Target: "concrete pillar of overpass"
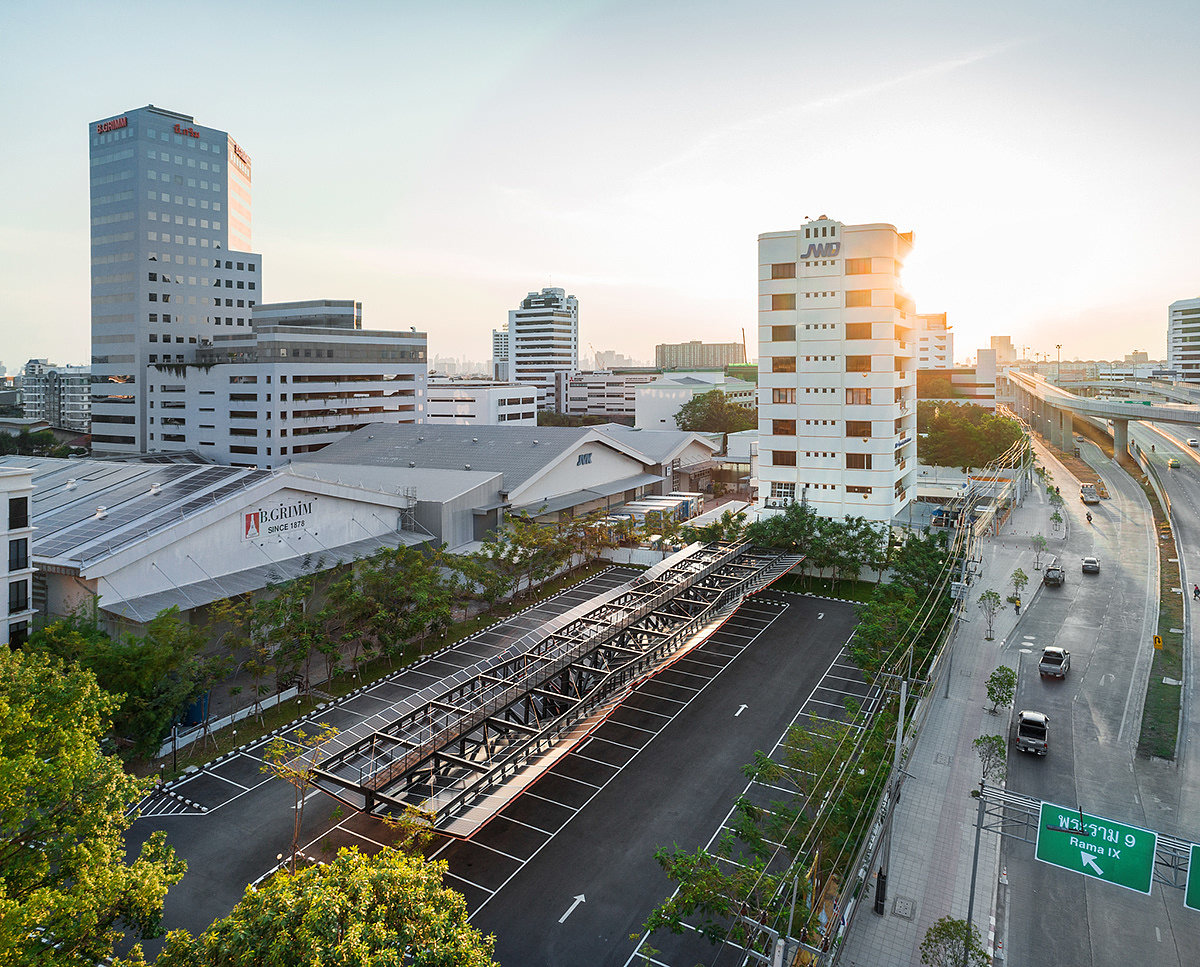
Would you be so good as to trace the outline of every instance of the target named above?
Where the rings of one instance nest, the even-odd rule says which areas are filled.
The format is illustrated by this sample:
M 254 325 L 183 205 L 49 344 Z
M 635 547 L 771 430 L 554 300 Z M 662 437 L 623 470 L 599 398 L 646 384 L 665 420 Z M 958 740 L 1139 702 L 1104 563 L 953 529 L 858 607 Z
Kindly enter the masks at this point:
M 1128 452 L 1129 441 L 1128 430 L 1128 419 L 1114 419 L 1113 420 L 1114 444 L 1114 458 L 1119 459 L 1121 455 Z
M 1066 451 L 1070 450 L 1071 437 L 1070 428 L 1070 413 L 1065 409 L 1054 407 L 1052 411 L 1052 418 L 1053 444 L 1060 449 Z

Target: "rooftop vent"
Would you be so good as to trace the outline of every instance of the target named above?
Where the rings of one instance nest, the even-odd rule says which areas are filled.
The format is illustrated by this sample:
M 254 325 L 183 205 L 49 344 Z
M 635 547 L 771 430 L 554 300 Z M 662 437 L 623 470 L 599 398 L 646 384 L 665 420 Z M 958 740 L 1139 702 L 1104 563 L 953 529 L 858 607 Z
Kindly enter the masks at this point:
M 471 464 L 465 464 L 464 466 L 464 470 L 468 470 L 468 472 L 471 468 Z
M 538 445 L 539 443 L 540 442 L 536 439 L 535 438 L 532 442 L 534 446 Z
M 77 481 L 74 477 L 67 480 L 66 489 L 69 490 L 73 490 L 77 488 Z
M 162 488 L 161 483 L 157 482 L 152 482 L 150 490 L 150 495 L 156 495 L 160 493 Z
M 107 515 L 107 510 L 105 506 L 98 506 L 95 514 L 93 519 L 104 519 Z
M 409 461 L 409 462 L 408 466 L 411 468 L 415 468 L 416 464 L 415 465 L 415 461 Z
M 472 439 L 472 443 L 477 443 L 479 442 L 477 437 L 473 437 Z

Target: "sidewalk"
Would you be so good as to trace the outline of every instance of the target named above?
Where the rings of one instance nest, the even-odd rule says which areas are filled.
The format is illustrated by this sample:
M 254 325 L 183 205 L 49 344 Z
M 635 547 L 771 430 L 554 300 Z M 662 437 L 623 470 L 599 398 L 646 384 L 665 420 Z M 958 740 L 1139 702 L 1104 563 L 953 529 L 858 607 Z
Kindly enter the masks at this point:
M 1053 510 L 1036 478 L 1022 505 L 1014 510 L 997 538 L 982 537 L 977 544 L 983 571 L 972 580 L 962 614 L 964 619 L 951 646 L 953 653 L 948 689 L 945 676 L 925 700 L 933 704 L 908 761 L 895 817 L 885 914 L 874 914 L 874 876 L 869 879 L 842 948 L 840 967 L 920 967 L 920 946 L 929 927 L 944 915 L 966 920 L 972 868 L 977 802 L 969 793 L 978 788 L 981 766 L 972 740 L 983 734 L 1007 734 L 1008 708 L 990 716 L 985 683 L 999 662 L 1000 648 L 1019 628 L 1020 618 L 1008 604 L 996 615 L 992 641 L 985 641 L 986 623 L 977 606 L 979 592 L 990 587 L 1005 597 L 1012 592 L 1008 577 L 1020 566 L 1031 578 L 1023 594 L 1026 614 L 1040 590 L 1040 571 L 1034 571 L 1030 537 L 1038 532 L 1047 536 L 1048 550 L 1042 562 L 1058 553 L 1067 535 L 1062 528 L 1052 533 L 1049 518 Z M 987 948 L 992 953 L 995 903 L 999 873 L 999 837 L 985 832 L 981 837 L 973 920 Z M 1064 487 L 1072 481 L 1051 461 L 1046 462 L 1064 478 L 1050 481 Z M 1001 963 L 1002 951 L 995 950 L 995 963 Z

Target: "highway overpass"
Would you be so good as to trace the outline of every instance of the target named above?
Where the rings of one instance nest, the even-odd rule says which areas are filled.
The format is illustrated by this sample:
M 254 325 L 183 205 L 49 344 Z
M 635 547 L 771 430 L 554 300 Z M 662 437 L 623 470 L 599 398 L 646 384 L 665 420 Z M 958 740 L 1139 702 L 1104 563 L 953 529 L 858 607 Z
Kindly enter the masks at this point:
M 1002 374 L 1008 385 L 1006 394 L 997 386 L 997 401 L 1004 399 L 1019 416 L 1061 450 L 1072 448 L 1072 415 L 1112 421 L 1115 452 L 1128 450 L 1128 424 L 1130 420 L 1200 426 L 1200 403 L 1172 402 L 1155 403 L 1083 397 L 1052 384 L 1043 377 L 1011 369 Z M 1159 382 L 1130 380 L 1119 382 L 1095 382 L 1075 385 L 1128 390 L 1135 387 L 1142 392 L 1168 396 L 1175 400 L 1192 398 L 1188 392 Z

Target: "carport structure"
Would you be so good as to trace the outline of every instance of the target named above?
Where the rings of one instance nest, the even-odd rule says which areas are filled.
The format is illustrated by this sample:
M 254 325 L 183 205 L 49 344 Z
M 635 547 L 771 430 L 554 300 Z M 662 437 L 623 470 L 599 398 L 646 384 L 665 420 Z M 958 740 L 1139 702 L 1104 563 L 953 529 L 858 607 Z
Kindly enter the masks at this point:
M 501 804 L 488 799 L 499 786 L 510 786 L 520 773 L 562 741 L 582 720 L 619 701 L 629 687 L 702 632 L 730 615 L 746 596 L 764 588 L 798 564 L 803 556 L 761 550 L 746 543 L 692 545 L 623 585 L 602 594 L 531 631 L 505 651 L 453 675 L 337 737 L 324 747 L 326 754 L 311 772 L 313 784 L 359 811 L 388 814 L 415 807 L 432 815 L 437 828 L 461 834 L 480 824 Z

